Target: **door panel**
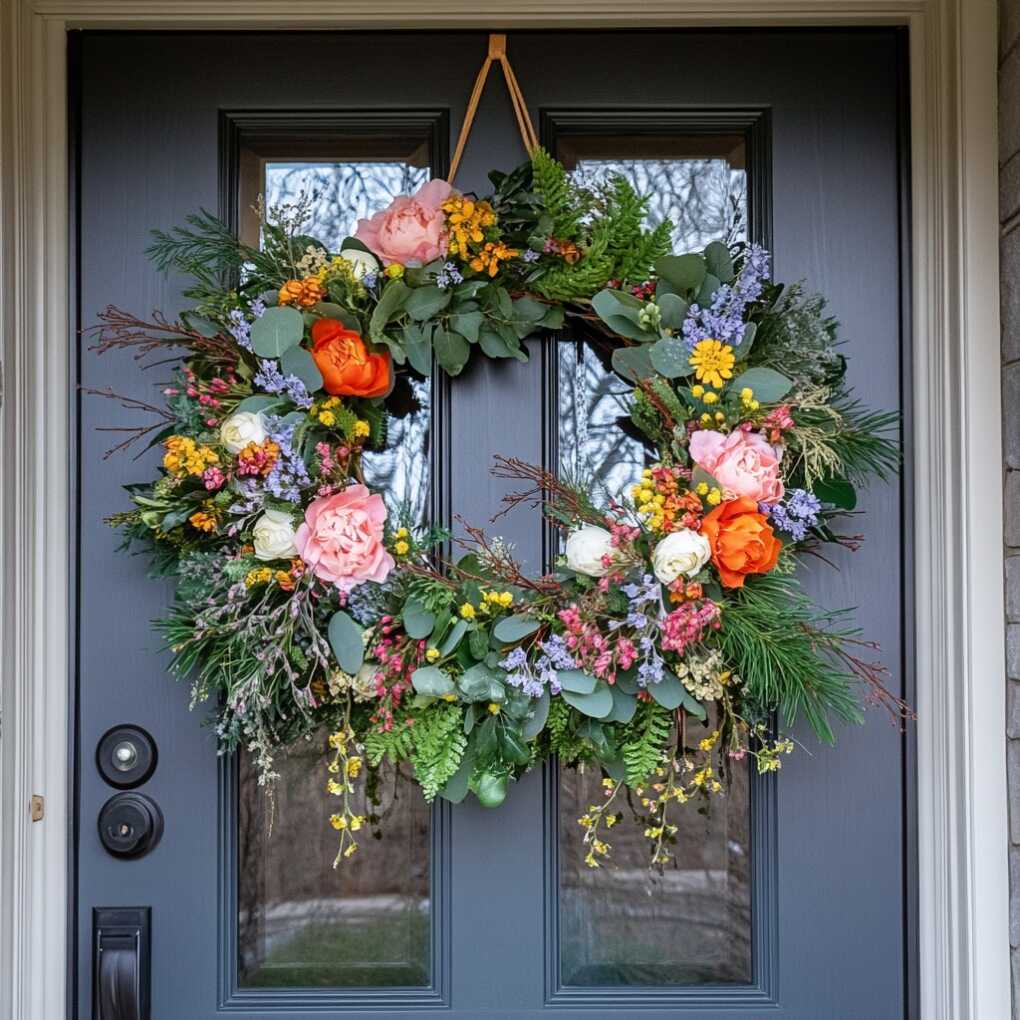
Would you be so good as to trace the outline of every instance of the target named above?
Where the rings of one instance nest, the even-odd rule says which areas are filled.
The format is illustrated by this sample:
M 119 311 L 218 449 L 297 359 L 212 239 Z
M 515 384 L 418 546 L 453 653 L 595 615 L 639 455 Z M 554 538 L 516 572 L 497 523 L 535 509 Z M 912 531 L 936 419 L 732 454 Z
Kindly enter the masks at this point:
M 908 1015 L 910 859 L 904 810 L 908 765 L 903 737 L 880 718 L 841 733 L 838 746 L 793 755 L 777 782 L 752 779 L 708 820 L 686 815 L 681 868 L 648 879 L 635 861 L 592 877 L 577 869 L 570 825 L 593 780 L 533 772 L 495 814 L 473 804 L 427 809 L 400 793 L 389 840 L 363 848 L 376 863 L 332 873 L 324 770 L 299 751 L 286 771 L 272 834 L 243 762 L 218 760 L 213 735 L 165 673 L 165 659 L 148 624 L 170 599 L 170 589 L 145 579 L 143 562 L 120 555 L 102 518 L 124 507 L 119 485 L 150 475 L 156 459 L 101 458 L 109 439 L 94 427 L 135 422 L 110 403 L 87 399 L 79 420 L 79 656 L 78 1007 L 90 1018 L 91 911 L 94 906 L 152 905 L 154 1019 L 206 1020 L 224 1012 L 276 1019 L 369 1013 L 383 1020 L 439 1007 L 456 1018 L 532 1018 L 549 1008 L 568 1020 L 679 1015 L 882 1018 Z M 771 244 L 777 279 L 808 281 L 828 296 L 848 338 L 853 380 L 876 407 L 902 406 L 902 47 L 894 31 L 834 32 L 518 33 L 510 38 L 511 60 L 547 144 L 588 174 L 609 160 L 630 159 L 630 170 L 676 190 L 683 234 L 697 244 L 732 224 L 732 212 L 746 191 L 748 232 Z M 245 231 L 244 196 L 264 180 L 280 195 L 312 180 L 324 203 L 340 198 L 351 210 L 423 173 L 444 174 L 450 126 L 459 124 L 487 38 L 474 33 L 190 34 L 84 33 L 78 40 L 79 329 L 108 303 L 139 311 L 181 308 L 180 279 L 159 277 L 143 259 L 149 227 L 169 227 L 197 208 L 218 209 Z M 374 469 L 405 484 L 421 514 L 486 523 L 506 489 L 486 471 L 495 452 L 554 465 L 585 439 L 584 459 L 604 457 L 622 473 L 634 453 L 591 440 L 613 412 L 611 386 L 582 345 L 532 342 L 530 363 L 475 363 L 452 387 L 439 380 L 419 396 L 423 409 L 394 459 Z M 906 694 L 903 493 L 893 485 L 865 493 L 865 548 L 806 578 L 823 605 L 857 605 L 864 633 L 881 640 L 893 690 Z M 159 743 L 160 765 L 144 789 L 165 812 L 165 837 L 152 855 L 126 863 L 106 856 L 93 822 L 109 794 L 91 759 L 100 735 L 118 721 L 142 724 Z M 523 160 L 508 98 L 494 75 L 480 108 L 457 184 L 484 191 L 487 170 Z M 115 352 L 99 358 L 79 350 L 81 382 L 157 402 L 165 377 Z M 517 513 L 498 527 L 535 570 L 554 553 L 551 537 L 534 517 Z M 696 197 L 676 171 L 698 159 L 709 187 Z M 566 386 L 583 369 L 598 400 Z M 707 901 L 699 890 L 723 888 L 727 898 Z

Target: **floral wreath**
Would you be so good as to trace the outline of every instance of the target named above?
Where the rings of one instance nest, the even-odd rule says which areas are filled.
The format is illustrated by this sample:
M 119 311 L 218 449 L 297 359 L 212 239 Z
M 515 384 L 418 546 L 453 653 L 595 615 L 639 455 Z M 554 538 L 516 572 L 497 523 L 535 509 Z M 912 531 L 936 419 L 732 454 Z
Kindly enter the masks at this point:
M 711 243 L 701 254 L 670 254 L 671 224 L 644 229 L 645 202 L 621 176 L 593 189 L 582 187 L 538 147 L 513 173 L 491 173 L 494 192 L 482 200 L 437 179 L 364 220 L 336 253 L 301 231 L 305 206 L 261 210 L 261 247 L 247 246 L 204 211 L 169 233 L 157 232 L 149 254 L 159 268 L 190 273 L 192 310 L 148 323 L 111 307 L 101 317 L 97 349 L 133 348 L 139 356 L 176 347 L 187 352 L 161 409 L 126 400 L 160 415 L 156 425 L 134 429 L 121 447 L 144 435 L 164 451 L 159 479 L 128 487 L 133 507 L 110 522 L 149 549 L 156 572 L 176 579 L 176 600 L 159 626 L 173 655 L 172 672 L 191 679 L 194 702 L 211 700 L 222 749 L 249 748 L 265 782 L 273 780 L 276 750 L 329 727 L 328 791 L 338 799 L 329 819 L 341 839 L 338 861 L 355 853 L 359 830 L 375 824 L 353 795 L 385 760 L 408 764 L 425 797 L 499 805 L 514 780 L 554 754 L 562 766 L 600 768 L 605 796 L 581 817 L 587 863 L 595 867 L 611 853 L 605 834 L 631 801 L 650 843 L 652 864 L 666 863 L 675 834 L 673 806 L 723 793 L 734 762 L 750 756 L 762 773 L 777 769 L 794 742 L 778 731 L 803 716 L 823 741 L 833 740 L 832 720 L 859 721 L 861 689 L 900 718 L 909 710 L 889 693 L 846 614 L 813 607 L 794 576 L 798 560 L 830 543 L 855 546 L 834 524 L 855 507 L 855 486 L 897 470 L 896 414 L 868 411 L 850 395 L 833 322 L 818 296 L 769 281 L 767 253 L 757 245 Z M 461 539 L 395 512 L 364 482 L 362 455 L 387 446 L 388 396 L 409 377 L 461 373 L 472 356 L 526 360 L 524 338 L 565 329 L 611 352 L 611 367 L 632 385 L 629 425 L 644 441 L 647 465 L 628 490 L 599 501 L 596 486 L 511 459 L 497 458 L 494 473 L 523 483 L 507 503 L 539 505 L 564 536 L 563 552 L 545 577 L 526 577 L 507 545 L 466 524 Z

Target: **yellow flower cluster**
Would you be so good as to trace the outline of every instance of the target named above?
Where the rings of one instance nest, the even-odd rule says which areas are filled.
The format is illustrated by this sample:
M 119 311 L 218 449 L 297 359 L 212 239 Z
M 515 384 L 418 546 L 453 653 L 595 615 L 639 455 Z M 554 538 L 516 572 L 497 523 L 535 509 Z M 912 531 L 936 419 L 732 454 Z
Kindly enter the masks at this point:
M 217 526 L 217 520 L 214 514 L 204 511 L 198 511 L 189 517 L 189 523 L 196 529 L 207 533 L 211 533 L 215 531 Z
M 441 207 L 447 215 L 447 224 L 449 231 L 448 253 L 466 261 L 470 258 L 472 245 L 481 244 L 485 239 L 485 230 L 496 225 L 496 215 L 490 204 L 485 201 L 476 201 L 470 198 L 458 195 L 449 197 Z
M 760 402 L 754 398 L 754 391 L 749 387 L 743 387 L 740 392 L 740 397 L 743 407 L 749 411 L 757 411 L 760 407 Z
M 270 583 L 273 579 L 274 573 L 273 569 L 269 567 L 261 567 L 250 570 L 245 577 L 245 585 L 249 588 Z
M 360 831 L 366 823 L 366 817 L 355 810 L 351 798 L 354 792 L 353 781 L 361 775 L 363 768 L 363 759 L 360 754 L 361 748 L 356 742 L 355 735 L 348 721 L 340 729 L 329 735 L 328 741 L 335 754 L 327 767 L 331 776 L 341 776 L 340 780 L 329 778 L 326 785 L 327 793 L 342 798 L 341 811 L 331 814 L 329 819 L 331 827 L 342 834 L 334 864 L 335 868 L 342 859 L 352 857 L 358 848 L 358 844 L 351 834 Z
M 473 620 L 476 615 L 476 609 L 471 603 L 466 602 L 460 606 L 459 613 L 462 618 L 466 620 Z
M 321 402 L 313 403 L 309 410 L 309 416 L 323 425 L 331 428 L 337 424 L 337 420 L 336 409 L 342 405 L 342 401 L 338 397 L 332 396 Z
M 722 491 L 717 487 L 710 487 L 706 482 L 702 481 L 697 484 L 695 490 L 698 495 L 704 498 L 707 503 L 712 506 L 716 506 L 722 501 Z
M 608 858 L 612 846 L 600 836 L 600 827 L 611 828 L 621 819 L 619 813 L 609 811 L 610 807 L 623 785 L 609 778 L 604 778 L 602 782 L 605 801 L 601 804 L 589 806 L 586 812 L 578 819 L 578 823 L 585 831 L 583 842 L 588 849 L 585 858 L 585 864 L 590 868 L 597 868 L 601 866 L 599 858 Z
M 163 442 L 166 450 L 163 460 L 163 467 L 175 477 L 182 478 L 190 475 L 201 476 L 206 468 L 219 462 L 219 458 L 215 451 L 206 445 L 199 446 L 189 437 L 174 435 Z
M 721 390 L 726 380 L 732 378 L 735 357 L 731 346 L 714 339 L 705 339 L 696 344 L 689 358 L 689 364 L 694 367 L 697 381 Z M 719 399 L 717 394 L 706 392 L 699 398 L 709 405 Z
M 409 534 L 407 527 L 400 527 L 394 534 L 393 552 L 400 557 L 406 555 L 410 551 Z
M 513 603 L 513 596 L 511 592 L 507 591 L 500 592 L 492 591 L 483 591 L 481 596 L 482 600 L 482 610 L 489 612 L 510 608 Z

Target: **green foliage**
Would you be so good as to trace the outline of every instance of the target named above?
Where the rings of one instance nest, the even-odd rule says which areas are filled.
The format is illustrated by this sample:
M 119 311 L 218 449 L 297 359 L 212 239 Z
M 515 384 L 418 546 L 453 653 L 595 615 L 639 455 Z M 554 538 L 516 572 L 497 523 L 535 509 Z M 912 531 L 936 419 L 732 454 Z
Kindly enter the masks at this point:
M 640 703 L 632 721 L 627 727 L 622 747 L 623 758 L 626 768 L 626 782 L 630 787 L 644 783 L 661 763 L 670 741 L 672 725 L 672 714 L 653 701 Z
M 575 732 L 576 715 L 564 701 L 557 697 L 551 700 L 544 733 L 548 742 L 549 753 L 556 755 L 562 764 L 567 766 L 591 759 L 591 753 L 586 741 Z
M 666 219 L 650 232 L 643 228 L 650 196 L 639 196 L 628 181 L 620 175 L 611 179 L 609 196 L 605 212 L 610 223 L 608 253 L 612 261 L 610 278 L 639 284 L 649 279 L 656 261 L 671 250 L 672 223 Z
M 428 710 L 417 714 L 413 728 L 413 748 L 411 756 L 416 778 L 421 786 L 426 800 L 431 801 L 439 791 L 457 771 L 467 745 L 467 739 L 463 730 L 463 709 L 457 704 L 433 704 Z
M 366 757 L 370 765 L 375 769 L 385 756 L 394 764 L 411 759 L 414 745 L 415 729 L 405 717 L 395 720 L 391 729 L 383 730 L 373 725 L 366 734 L 363 741 Z
M 580 201 L 578 192 L 562 164 L 556 160 L 543 148 L 538 148 L 532 156 L 533 189 L 541 201 L 543 211 L 549 222 L 548 235 L 561 240 L 573 240 L 578 237 L 583 219 L 589 211 L 589 206 Z
M 812 605 L 793 576 L 776 573 L 749 578 L 742 589 L 734 589 L 724 608 L 724 625 L 718 636 L 725 657 L 734 664 L 747 689 L 748 697 L 764 711 L 780 710 L 788 726 L 803 714 L 820 739 L 831 744 L 834 739 L 829 716 L 848 722 L 860 722 L 861 714 L 854 693 L 856 679 L 839 658 L 839 651 L 856 638 L 857 631 L 844 625 L 847 612 L 822 612 Z

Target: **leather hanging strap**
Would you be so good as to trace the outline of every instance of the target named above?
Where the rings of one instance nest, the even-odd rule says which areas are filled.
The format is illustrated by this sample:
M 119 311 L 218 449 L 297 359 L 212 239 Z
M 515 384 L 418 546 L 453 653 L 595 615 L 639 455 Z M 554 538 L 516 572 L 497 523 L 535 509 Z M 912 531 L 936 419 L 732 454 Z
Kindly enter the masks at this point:
M 475 81 L 452 159 L 448 179 L 452 183 L 455 177 L 466 145 L 481 96 L 484 90 L 490 68 L 494 61 L 498 61 L 502 68 L 524 146 L 529 156 L 533 154 L 539 143 L 520 87 L 507 56 L 506 34 L 490 34 L 488 53 Z

